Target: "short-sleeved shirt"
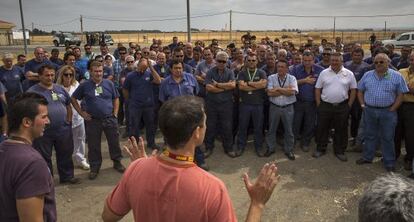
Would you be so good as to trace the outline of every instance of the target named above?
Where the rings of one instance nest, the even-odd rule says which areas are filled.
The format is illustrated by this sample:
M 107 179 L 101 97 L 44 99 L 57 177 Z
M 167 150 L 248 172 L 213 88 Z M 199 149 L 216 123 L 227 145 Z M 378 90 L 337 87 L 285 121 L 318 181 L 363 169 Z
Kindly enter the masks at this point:
M 257 105 L 261 105 L 264 103 L 265 97 L 265 90 L 264 88 L 262 89 L 258 89 L 251 91 L 246 91 L 240 90 L 240 96 L 239 100 L 242 104 Z M 262 69 L 257 69 L 253 72 L 250 72 L 246 69 L 245 69 L 238 74 L 238 80 L 241 80 L 247 83 L 248 82 L 257 82 L 263 79 L 267 79 L 267 75 L 266 75 L 265 71 L 261 70 Z
M 103 79 L 101 83 L 97 84 L 92 80 L 87 80 L 79 85 L 79 86 L 72 95 L 72 97 L 78 100 L 83 100 L 84 104 L 83 108 L 84 108 L 86 112 L 90 114 L 94 118 L 100 119 L 108 117 L 113 115 L 113 101 L 120 96 L 111 80 Z
M 298 80 L 304 79 L 308 77 L 309 76 L 316 79 L 318 78 L 320 73 L 324 70 L 324 68 L 316 64 L 312 65 L 310 73 L 307 73 L 303 64 L 302 64 L 295 66 L 290 74 L 294 76 Z M 298 85 L 298 89 L 299 91 L 296 95 L 297 99 L 300 101 L 314 102 L 315 100 L 315 84 L 303 83 L 305 84 Z
M 273 74 L 277 73 L 277 68 L 276 64 L 273 71 L 270 70 L 267 64 L 266 64 L 260 68 L 261 70 L 265 71 L 266 75 L 269 76 Z
M 80 58 L 75 61 L 75 68 L 76 66 L 79 70 L 80 79 L 85 79 L 84 74 L 85 76 L 86 71 L 88 71 L 87 69 L 87 65 L 89 60 L 85 58 Z
M 23 69 L 17 66 L 13 66 L 11 70 L 8 70 L 3 67 L 0 67 L 0 82 L 7 88 L 6 97 L 8 101 L 23 93 L 23 88 L 22 83 L 25 78 L 24 72 Z
M 59 58 L 54 59 L 56 58 L 50 58 L 50 61 L 55 64 L 55 65 L 59 67 L 64 65 L 65 64 L 63 60 Z
M 36 73 L 38 73 L 38 69 L 43 65 L 50 65 L 54 67 L 55 69 L 59 66 L 57 66 L 50 61 L 46 59 L 41 62 L 38 62 L 34 59 L 30 60 L 25 64 L 25 67 L 24 72 L 27 73 L 29 71 Z
M 287 73 L 284 79 L 280 78 L 279 79 L 279 74 L 274 74 L 270 76 L 269 75 L 268 80 L 267 89 L 280 88 L 287 88 L 292 87 L 295 92 L 298 93 L 298 88 L 297 81 L 295 77 Z M 292 104 L 297 101 L 296 100 L 296 96 L 294 95 L 289 96 L 282 95 L 278 96 L 269 96 L 269 101 L 274 104 L 279 106 L 283 106 Z
M 163 102 L 171 99 L 178 96 L 189 95 L 197 95 L 199 90 L 198 84 L 195 78 L 192 74 L 183 72 L 183 77 L 180 83 L 178 83 L 173 79 L 171 75 L 164 79 L 160 86 L 159 99 L 159 100 Z
M 369 106 L 380 107 L 387 107 L 393 105 L 398 94 L 401 93 L 407 93 L 408 89 L 407 85 L 404 79 L 400 73 L 389 68 L 387 72 L 383 77 L 379 77 L 375 70 L 370 71 L 366 73 L 358 84 L 358 89 L 364 93 L 364 98 L 365 104 Z
M 393 66 L 398 70 L 406 68 L 408 68 L 410 65 L 409 57 L 404 59 L 405 58 L 400 57 L 396 57 L 392 59 L 391 64 Z
M 24 199 L 44 195 L 44 200 L 43 215 L 44 221 L 53 222 L 57 220 L 56 207 L 53 180 L 47 164 L 40 154 L 32 147 L 30 145 L 6 141 L 0 144 L 0 173 L 1 177 L 0 188 L 1 197 L 0 200 L 0 221 L 19 221 L 16 203 L 16 199 Z
M 160 76 L 160 77 L 165 79 L 166 78 L 170 75 L 170 67 L 166 64 L 163 66 L 157 64 L 153 66 L 154 68 Z M 158 84 L 153 84 L 153 87 L 154 99 L 157 103 L 159 98 L 159 93 L 160 85 Z
M 62 86 L 54 84 L 52 89 L 47 89 L 43 87 L 38 84 L 36 84 L 29 89 L 28 92 L 33 92 L 43 96 L 48 102 L 48 114 L 50 121 L 50 125 L 46 128 L 44 133 L 47 135 L 55 135 L 60 132 L 68 129 L 69 125 L 67 121 L 67 106 L 70 105 L 70 96 Z
M 209 70 L 216 66 L 217 65 L 213 62 L 210 64 L 206 64 L 208 63 L 204 60 L 198 64 L 196 68 L 196 70 L 194 74 L 197 75 L 202 75 L 202 73 L 203 73 L 207 74 Z
M 206 77 L 205 82 L 206 86 L 208 84 L 213 84 L 213 80 L 219 83 L 225 83 L 236 80 L 235 79 L 234 74 L 232 70 L 231 70 L 226 67 L 223 72 L 224 73 L 219 73 L 217 67 L 214 67 L 208 71 Z M 233 90 L 225 90 L 225 91 L 217 93 L 207 92 L 206 99 L 207 101 L 217 103 L 222 103 L 229 102 L 233 100 Z
M 134 71 L 128 74 L 125 80 L 123 87 L 125 89 L 129 92 L 129 105 L 137 108 L 146 107 L 150 107 L 154 106 L 154 98 L 153 87 L 152 80 L 153 82 L 153 77 L 150 70 L 148 68 L 145 72 L 140 72 Z
M 352 72 L 353 72 L 357 82 L 359 82 L 363 75 L 364 75 L 364 71 L 370 66 L 369 64 L 363 61 L 359 64 L 354 63 L 353 61 L 349 61 L 344 64 L 344 67 Z
M 170 221 L 191 222 L 195 221 L 202 222 L 212 221 L 217 222 L 231 222 L 237 220 L 233 208 L 227 189 L 222 181 L 193 164 L 184 166 L 171 163 L 161 159 L 160 157 L 153 157 L 146 159 L 139 159 L 135 161 L 128 167 L 121 180 L 106 200 L 107 205 L 112 212 L 117 215 L 124 215 L 132 209 L 135 221 L 150 221 L 157 222 Z M 139 189 L 136 188 L 139 183 Z
M 399 71 L 407 84 L 407 86 L 411 84 L 412 85 L 414 85 L 414 72 L 410 72 L 409 68 L 405 68 L 400 70 Z M 414 103 L 414 95 L 411 93 L 405 93 L 403 97 L 403 102 L 409 102 Z
M 354 74 L 349 70 L 343 67 L 341 69 L 338 73 L 334 72 L 330 66 L 328 69 L 323 70 L 320 74 L 315 86 L 315 88 L 322 89 L 321 99 L 325 102 L 332 103 L 340 103 L 348 99 L 349 90 L 358 88 Z
M 103 69 L 103 78 L 106 79 L 110 76 L 112 75 L 112 76 L 114 75 L 112 67 L 104 66 Z

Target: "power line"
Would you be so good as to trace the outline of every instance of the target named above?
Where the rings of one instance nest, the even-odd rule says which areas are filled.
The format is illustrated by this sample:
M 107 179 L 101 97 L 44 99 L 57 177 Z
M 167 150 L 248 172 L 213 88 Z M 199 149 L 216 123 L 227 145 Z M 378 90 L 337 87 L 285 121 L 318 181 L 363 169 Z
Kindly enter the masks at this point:
M 50 24 L 43 24 L 33 23 L 34 25 L 44 27 L 57 26 L 64 25 L 72 23 L 76 21 L 78 21 L 79 18 L 74 18 L 74 19 L 66 21 L 60 23 Z
M 307 18 L 335 18 L 333 17 L 340 18 L 363 18 L 384 17 L 398 17 L 413 16 L 414 14 L 414 13 L 394 14 L 387 14 L 367 15 L 337 15 L 333 16 L 329 15 L 308 15 L 288 14 L 277 14 L 261 13 L 253 12 L 235 11 L 231 11 L 234 13 L 246 15 L 271 16 L 269 17 L 286 17 Z
M 84 16 L 83 18 L 89 19 L 91 20 L 106 21 L 125 22 L 154 22 L 165 21 L 184 20 L 188 18 L 186 16 L 169 18 L 151 19 L 122 19 L 108 18 L 96 17 Z M 213 13 L 207 14 L 203 14 L 191 16 L 192 19 L 197 18 L 209 17 L 214 16 L 226 14 L 229 12 L 227 11 L 223 12 Z

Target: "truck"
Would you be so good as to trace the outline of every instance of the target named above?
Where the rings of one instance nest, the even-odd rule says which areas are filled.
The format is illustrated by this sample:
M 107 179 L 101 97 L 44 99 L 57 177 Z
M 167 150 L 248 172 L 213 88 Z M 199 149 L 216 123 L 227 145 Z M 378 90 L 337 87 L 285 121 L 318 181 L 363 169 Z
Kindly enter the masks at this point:
M 58 47 L 59 45 L 63 45 L 67 47 L 67 46 L 74 45 L 80 46 L 81 42 L 81 40 L 76 36 L 71 33 L 67 33 L 59 32 L 61 33 L 56 33 L 53 37 L 53 42 L 54 46 Z
M 403 47 L 404 46 L 414 46 L 414 32 L 407 32 L 399 35 L 394 39 L 390 40 L 384 40 L 382 41 L 383 45 L 392 44 L 396 47 L 399 48 Z

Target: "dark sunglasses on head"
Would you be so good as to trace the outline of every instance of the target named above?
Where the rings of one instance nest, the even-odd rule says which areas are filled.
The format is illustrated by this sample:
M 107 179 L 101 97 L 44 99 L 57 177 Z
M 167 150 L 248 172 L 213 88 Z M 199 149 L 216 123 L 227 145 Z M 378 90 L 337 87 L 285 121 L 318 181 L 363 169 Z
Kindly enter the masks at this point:
M 71 73 L 63 73 L 63 76 L 68 77 L 70 77 L 75 76 Z
M 384 64 L 386 62 L 382 61 L 375 61 L 374 64 Z
M 218 63 L 222 63 L 223 64 L 227 63 L 227 61 L 223 60 L 217 60 Z

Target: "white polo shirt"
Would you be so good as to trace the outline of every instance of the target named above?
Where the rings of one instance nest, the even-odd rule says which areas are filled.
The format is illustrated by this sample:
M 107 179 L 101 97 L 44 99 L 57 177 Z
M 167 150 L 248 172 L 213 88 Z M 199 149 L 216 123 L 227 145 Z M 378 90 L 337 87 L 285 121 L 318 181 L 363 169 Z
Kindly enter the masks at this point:
M 354 75 L 351 71 L 347 69 L 342 66 L 341 70 L 336 74 L 330 67 L 326 69 L 321 72 L 316 83 L 315 88 L 322 89 L 321 100 L 330 103 L 338 103 L 342 102 L 348 98 L 348 93 L 350 89 L 357 89 L 357 84 Z

